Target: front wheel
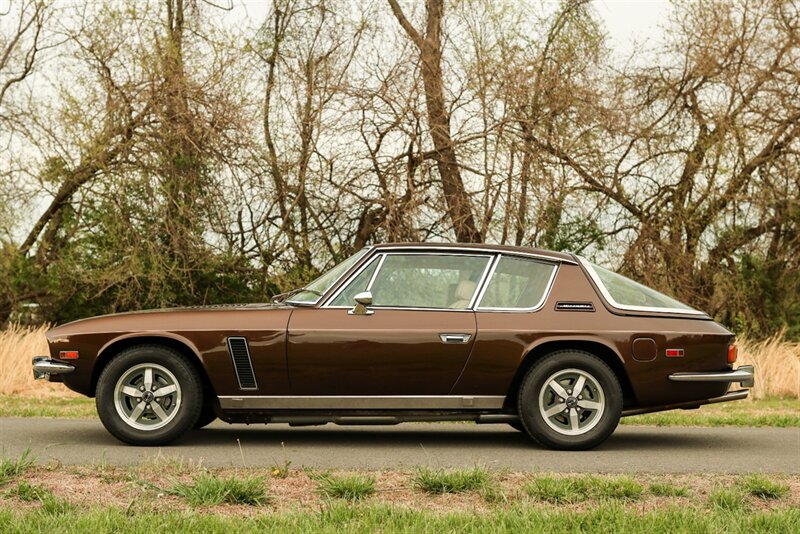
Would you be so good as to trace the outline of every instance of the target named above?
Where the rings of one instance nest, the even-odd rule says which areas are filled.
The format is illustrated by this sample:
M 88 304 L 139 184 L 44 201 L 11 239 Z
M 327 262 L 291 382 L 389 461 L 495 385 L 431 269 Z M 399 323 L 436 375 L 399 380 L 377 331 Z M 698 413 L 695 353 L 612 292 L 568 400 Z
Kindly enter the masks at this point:
M 518 404 L 520 419 L 529 435 L 542 444 L 553 449 L 570 450 L 585 450 L 595 447 L 607 439 L 618 425 L 622 408 L 622 392 L 617 377 L 605 362 L 590 353 L 576 350 L 565 350 L 552 353 L 535 364 L 524 377 L 519 393 Z
M 110 361 L 100 375 L 97 386 L 96 405 L 99 416 L 106 429 L 119 440 L 134 445 L 163 445 L 176 439 L 192 428 L 198 420 L 203 406 L 203 390 L 201 381 L 193 365 L 180 353 L 167 347 L 156 345 L 141 345 L 124 350 Z

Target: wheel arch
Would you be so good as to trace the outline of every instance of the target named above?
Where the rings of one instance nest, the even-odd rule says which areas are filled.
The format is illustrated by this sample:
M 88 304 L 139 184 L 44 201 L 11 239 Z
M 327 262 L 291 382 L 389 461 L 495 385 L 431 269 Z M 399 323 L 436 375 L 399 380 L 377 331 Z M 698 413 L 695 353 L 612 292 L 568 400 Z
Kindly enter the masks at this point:
M 547 355 L 559 350 L 580 350 L 595 355 L 609 365 L 619 381 L 623 394 L 623 407 L 636 405 L 636 397 L 626 370 L 624 361 L 620 354 L 611 346 L 605 342 L 597 339 L 577 338 L 546 339 L 530 347 L 526 352 L 513 378 L 507 395 L 505 408 L 510 408 L 516 410 L 518 392 L 524 377 L 531 367 Z
M 195 368 L 202 381 L 203 388 L 206 393 L 214 393 L 214 389 L 206 371 L 201 355 L 192 342 L 179 336 L 128 334 L 114 339 L 105 344 L 98 353 L 92 372 L 89 397 L 95 397 L 98 380 L 103 370 L 114 357 L 126 349 L 140 345 L 160 345 L 177 351 L 186 357 Z

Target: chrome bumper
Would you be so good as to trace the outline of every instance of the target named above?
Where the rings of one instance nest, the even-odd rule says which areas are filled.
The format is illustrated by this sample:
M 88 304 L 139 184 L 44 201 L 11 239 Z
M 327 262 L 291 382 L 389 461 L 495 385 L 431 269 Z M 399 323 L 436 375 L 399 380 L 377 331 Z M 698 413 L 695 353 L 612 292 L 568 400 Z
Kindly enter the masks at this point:
M 688 382 L 739 382 L 744 388 L 749 388 L 754 386 L 754 368 L 750 365 L 743 365 L 735 369 L 729 371 L 713 372 L 687 372 L 673 373 L 668 378 L 673 381 Z
M 48 357 L 42 356 L 37 356 L 32 359 L 33 374 L 35 379 L 42 379 L 49 380 L 51 375 L 55 375 L 71 373 L 75 370 L 75 366 L 65 363 L 56 361 Z

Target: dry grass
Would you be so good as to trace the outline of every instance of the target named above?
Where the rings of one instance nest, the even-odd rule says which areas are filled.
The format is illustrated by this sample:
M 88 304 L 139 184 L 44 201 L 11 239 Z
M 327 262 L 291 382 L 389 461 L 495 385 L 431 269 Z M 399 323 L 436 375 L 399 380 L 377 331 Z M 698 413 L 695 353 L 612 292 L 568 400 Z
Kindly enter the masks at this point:
M 45 333 L 50 325 L 43 325 L 37 328 L 29 328 L 12 325 L 5 330 L 0 331 L 0 390 L 0 395 L 55 396 L 67 396 L 71 397 L 77 395 L 60 384 L 34 380 L 31 368 L 31 359 L 36 356 L 49 354 Z
M 800 398 L 800 343 L 783 341 L 783 332 L 765 341 L 757 342 L 742 338 L 737 341 L 740 356 L 738 363 L 755 365 L 756 383 L 751 398 L 760 399 L 772 397 L 787 398 Z M 28 328 L 12 325 L 0 333 L 0 395 L 16 395 L 51 396 L 56 395 L 75 396 L 62 385 L 33 381 L 30 365 L 32 356 L 49 354 L 45 334 L 48 327 Z
M 749 364 L 755 366 L 755 385 L 753 389 L 751 398 L 760 399 L 769 397 L 792 398 L 800 398 L 800 343 L 784 341 L 782 332 L 762 342 L 751 341 L 740 337 L 737 342 L 740 356 L 737 364 Z

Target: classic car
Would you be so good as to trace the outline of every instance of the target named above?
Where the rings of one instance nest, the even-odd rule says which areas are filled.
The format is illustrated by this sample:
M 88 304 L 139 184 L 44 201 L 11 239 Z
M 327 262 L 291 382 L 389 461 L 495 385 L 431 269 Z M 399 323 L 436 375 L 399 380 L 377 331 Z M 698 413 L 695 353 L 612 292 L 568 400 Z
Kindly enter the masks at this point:
M 573 254 L 510 246 L 400 243 L 377 245 L 362 249 L 308 285 L 279 296 L 264 304 L 224 305 L 132 312 L 82 319 L 48 331 L 50 355 L 33 358 L 34 376 L 63 383 L 70 389 L 95 399 L 101 423 L 119 440 L 134 445 L 163 445 L 218 418 L 229 423 L 350 424 L 393 424 L 409 421 L 468 421 L 509 424 L 545 447 L 571 450 L 588 449 L 605 441 L 623 416 L 743 399 L 754 382 L 752 366 L 732 367 L 738 357 L 733 334 L 704 313 Z M 743 389 L 727 391 L 734 382 Z

